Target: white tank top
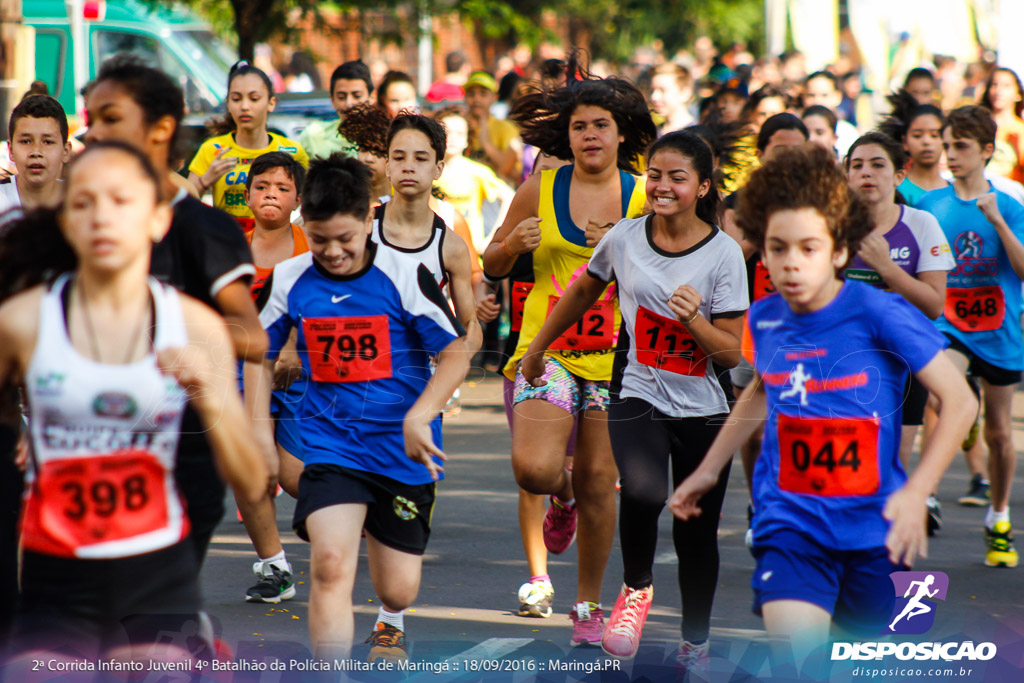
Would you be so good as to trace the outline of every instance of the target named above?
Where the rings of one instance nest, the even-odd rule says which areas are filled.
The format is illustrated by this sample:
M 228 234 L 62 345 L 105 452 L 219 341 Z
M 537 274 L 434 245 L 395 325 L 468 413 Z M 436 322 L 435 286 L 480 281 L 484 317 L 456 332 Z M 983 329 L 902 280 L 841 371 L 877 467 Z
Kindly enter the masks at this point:
M 387 241 L 383 229 L 383 220 L 386 204 L 382 204 L 375 209 L 374 222 L 371 238 L 374 242 L 411 257 L 426 266 L 437 282 L 440 288 L 444 289 L 447 283 L 447 276 L 443 256 L 443 244 L 448 228 L 442 218 L 435 213 L 431 236 L 425 244 L 418 248 L 407 248 L 394 245 Z
M 175 456 L 180 433 L 180 425 L 187 395 L 172 377 L 159 372 L 153 352 L 134 364 L 122 365 L 99 363 L 80 354 L 71 343 L 66 324 L 63 294 L 73 281 L 65 274 L 43 295 L 37 343 L 26 376 L 25 384 L 30 408 L 31 455 L 23 513 L 22 538 L 26 550 L 53 556 L 98 559 L 125 557 L 162 549 L 183 540 L 190 530 L 174 477 Z M 154 308 L 155 334 L 153 348 L 184 347 L 188 340 L 178 292 L 150 278 L 149 285 Z

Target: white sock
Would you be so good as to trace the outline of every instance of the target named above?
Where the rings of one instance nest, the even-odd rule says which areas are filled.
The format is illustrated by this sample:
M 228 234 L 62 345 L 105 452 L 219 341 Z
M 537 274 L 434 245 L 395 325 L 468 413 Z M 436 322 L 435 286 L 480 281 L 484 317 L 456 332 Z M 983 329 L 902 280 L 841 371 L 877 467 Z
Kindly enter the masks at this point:
M 992 506 L 989 506 L 985 520 L 985 524 L 989 529 L 993 529 L 996 523 L 1003 522 L 1010 523 L 1009 509 L 1008 507 L 1002 511 L 998 512 L 994 510 Z
M 404 632 L 404 610 L 396 613 L 390 612 L 381 607 L 379 610 L 377 622 L 382 622 L 392 626 Z
M 268 558 L 259 558 L 262 563 L 274 565 L 283 571 L 290 571 L 290 566 L 287 562 L 285 553 L 283 550 L 278 553 Z

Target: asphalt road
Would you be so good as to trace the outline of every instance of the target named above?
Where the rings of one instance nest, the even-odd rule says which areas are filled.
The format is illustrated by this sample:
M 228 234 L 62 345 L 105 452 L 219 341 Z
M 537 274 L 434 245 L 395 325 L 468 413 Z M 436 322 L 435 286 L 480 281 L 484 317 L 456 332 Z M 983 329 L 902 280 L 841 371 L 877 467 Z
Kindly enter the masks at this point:
M 518 587 L 528 578 L 516 517 L 517 496 L 509 462 L 510 440 L 503 411 L 500 381 L 479 371 L 462 389 L 462 413 L 445 420 L 445 450 L 451 456 L 433 517 L 433 534 L 425 558 L 420 599 L 405 617 L 412 671 L 353 670 L 366 656 L 369 645 L 357 644 L 345 671 L 325 677 L 364 681 L 660 681 L 677 680 L 673 656 L 678 646 L 681 609 L 668 511 L 662 514 L 655 571 L 656 600 L 648 618 L 639 654 L 633 662 L 615 663 L 595 648 L 569 648 L 571 625 L 567 615 L 575 593 L 575 547 L 548 562 L 556 592 L 554 616 L 546 620 L 516 617 Z M 936 605 L 934 626 L 924 635 L 893 637 L 892 642 L 992 642 L 997 654 L 988 661 L 904 661 L 890 655 L 883 660 L 820 662 L 820 669 L 804 668 L 802 680 L 975 681 L 989 683 L 1024 681 L 1024 569 L 996 569 L 984 567 L 983 509 L 958 506 L 955 499 L 967 488 L 968 474 L 962 458 L 957 459 L 940 486 L 945 525 L 916 569 L 946 572 L 950 581 L 948 595 Z M 244 529 L 231 512 L 217 529 L 201 579 L 207 609 L 221 638 L 235 652 L 234 671 L 212 671 L 209 663 L 196 664 L 190 673 L 147 672 L 136 677 L 149 683 L 194 679 L 199 672 L 218 681 L 306 681 L 322 676 L 308 670 L 309 547 L 290 531 L 294 502 L 286 494 L 278 499 L 278 525 L 298 582 L 296 598 L 277 605 L 244 603 L 244 592 L 254 579 L 250 566 L 256 558 Z M 796 669 L 770 665 L 762 621 L 750 612 L 753 560 L 743 542 L 747 493 L 739 464 L 732 471 L 720 529 L 721 570 L 712 619 L 710 672 L 690 681 L 797 681 Z M 357 634 L 369 634 L 379 606 L 369 578 L 363 551 L 354 592 Z M 621 583 L 621 563 L 617 539 L 601 592 L 608 613 Z M 1015 423 L 1018 451 L 1024 447 L 1024 394 L 1018 394 Z M 1024 519 L 1024 478 L 1018 470 L 1012 506 L 1019 519 Z M 68 680 L 67 674 L 41 672 L 30 680 Z M 888 669 L 886 677 L 871 669 Z

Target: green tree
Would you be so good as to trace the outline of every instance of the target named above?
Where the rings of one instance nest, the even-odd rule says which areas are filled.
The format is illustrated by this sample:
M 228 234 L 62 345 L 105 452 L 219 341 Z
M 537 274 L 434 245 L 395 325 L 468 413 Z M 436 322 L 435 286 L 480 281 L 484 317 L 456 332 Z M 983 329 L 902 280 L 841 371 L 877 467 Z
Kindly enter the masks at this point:
M 744 41 L 756 52 L 763 41 L 763 0 L 674 0 L 668 3 L 649 0 L 351 0 L 327 3 L 320 0 L 183 0 L 201 13 L 220 31 L 237 35 L 239 58 L 253 59 L 255 44 L 274 38 L 287 40 L 297 37 L 295 14 L 304 19 L 312 17 L 319 30 L 332 30 L 321 14 L 325 8 L 347 11 L 386 10 L 404 6 L 414 11 L 402 13 L 406 21 L 400 21 L 405 40 L 416 40 L 416 12 L 422 8 L 436 16 L 453 12 L 474 25 L 482 39 L 513 43 L 522 41 L 532 45 L 553 37 L 542 25 L 542 15 L 546 11 L 569 17 L 570 43 L 588 48 L 594 56 L 620 62 L 628 59 L 636 47 L 660 41 L 670 53 L 691 43 L 699 35 L 709 35 L 716 43 L 723 46 L 735 41 Z M 147 0 L 152 3 L 170 3 L 176 0 Z

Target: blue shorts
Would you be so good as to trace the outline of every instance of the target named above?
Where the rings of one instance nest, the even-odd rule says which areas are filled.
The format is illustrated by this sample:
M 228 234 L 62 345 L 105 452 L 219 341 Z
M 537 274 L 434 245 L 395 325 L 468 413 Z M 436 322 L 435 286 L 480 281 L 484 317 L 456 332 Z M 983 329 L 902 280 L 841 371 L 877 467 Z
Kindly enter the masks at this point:
M 300 460 L 304 460 L 303 449 L 299 427 L 300 423 L 296 416 L 296 411 L 304 397 L 305 385 L 297 382 L 289 392 L 274 391 L 271 403 L 273 416 L 275 420 L 275 441 L 285 450 Z M 295 390 L 296 385 L 300 385 L 300 391 Z
M 753 613 L 760 615 L 763 604 L 777 600 L 799 600 L 817 605 L 831 614 L 834 623 L 855 634 L 880 633 L 887 624 L 895 604 L 894 586 L 889 577 L 890 573 L 908 569 L 890 562 L 886 547 L 861 550 L 838 551 L 825 548 L 803 533 L 785 529 L 771 534 L 769 538 L 756 542 L 752 550 L 757 564 L 751 582 L 754 594 Z

